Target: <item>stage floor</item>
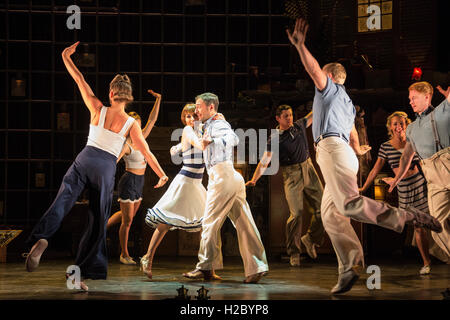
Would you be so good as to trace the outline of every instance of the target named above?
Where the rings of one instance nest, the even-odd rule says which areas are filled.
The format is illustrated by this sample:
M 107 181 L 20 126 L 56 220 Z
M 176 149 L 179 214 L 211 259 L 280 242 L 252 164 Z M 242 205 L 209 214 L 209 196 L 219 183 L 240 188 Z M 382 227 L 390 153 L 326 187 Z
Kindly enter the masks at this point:
M 363 271 L 360 278 L 351 291 L 341 295 L 331 296 L 330 291 L 337 281 L 337 264 L 334 256 L 320 256 L 315 262 L 303 256 L 301 267 L 290 267 L 286 261 L 269 261 L 270 273 L 257 284 L 243 284 L 243 268 L 240 258 L 224 258 L 224 269 L 216 272 L 223 277 L 223 281 L 207 282 L 186 279 L 181 274 L 194 268 L 196 257 L 157 257 L 154 262 L 153 279 L 149 280 L 139 271 L 139 267 L 120 264 L 117 259 L 110 259 L 107 280 L 87 280 L 89 292 L 67 289 L 64 270 L 74 261 L 66 259 L 47 260 L 44 255 L 39 269 L 32 273 L 25 272 L 24 262 L 12 262 L 0 264 L 0 300 L 152 300 L 171 299 L 177 296 L 177 289 L 183 286 L 189 290 L 187 294 L 194 300 L 199 289 L 204 286 L 212 300 L 318 300 L 335 299 L 378 300 L 442 300 L 444 290 L 450 286 L 450 265 L 436 264 L 432 266 L 432 275 L 420 276 L 418 272 L 420 268 L 419 261 L 410 261 L 381 259 L 377 262 L 381 270 L 381 289 L 369 290 L 365 284 L 370 275 Z

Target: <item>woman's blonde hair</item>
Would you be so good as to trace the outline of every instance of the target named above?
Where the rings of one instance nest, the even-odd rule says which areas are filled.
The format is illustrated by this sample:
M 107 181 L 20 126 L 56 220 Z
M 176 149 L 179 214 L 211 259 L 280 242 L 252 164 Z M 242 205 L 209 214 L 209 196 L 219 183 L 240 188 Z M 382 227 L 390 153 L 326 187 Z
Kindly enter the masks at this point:
M 406 128 L 411 122 L 411 119 L 409 119 L 407 114 L 405 112 L 399 111 L 395 111 L 395 112 L 388 116 L 386 124 L 386 126 L 388 133 L 389 138 L 392 138 L 393 135 L 390 126 L 391 128 L 391 122 L 394 117 L 399 117 L 405 119 L 406 124 Z
M 134 99 L 132 93 L 132 87 L 131 82 L 129 78 L 126 74 L 122 75 L 118 73 L 110 83 L 110 89 L 113 93 L 113 97 L 110 99 L 116 102 L 126 102 L 127 104 L 131 103 Z
M 195 111 L 196 105 L 193 103 L 188 103 L 183 107 L 181 115 L 181 119 L 182 123 L 186 126 L 187 125 L 186 122 L 185 118 L 187 113 L 194 113 L 195 115 Z

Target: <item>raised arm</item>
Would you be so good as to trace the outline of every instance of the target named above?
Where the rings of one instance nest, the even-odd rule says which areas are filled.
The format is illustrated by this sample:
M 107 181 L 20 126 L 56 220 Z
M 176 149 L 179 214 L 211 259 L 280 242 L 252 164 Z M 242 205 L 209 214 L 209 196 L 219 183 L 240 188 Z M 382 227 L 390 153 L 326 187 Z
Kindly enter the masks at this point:
M 327 77 L 321 68 L 319 64 L 306 47 L 305 44 L 306 34 L 309 27 L 305 19 L 297 19 L 294 29 L 291 33 L 288 29 L 286 30 L 288 37 L 290 41 L 296 48 L 298 52 L 303 65 L 313 81 L 315 85 L 319 90 L 323 90 L 326 86 L 327 82 Z
M 365 182 L 361 188 L 360 187 L 360 192 L 365 192 L 368 188 L 373 182 L 378 173 L 380 172 L 383 167 L 385 163 L 385 159 L 378 157 L 378 158 L 374 166 L 368 175 L 368 176 Z
M 148 90 L 149 93 L 153 95 L 156 99 L 152 110 L 149 116 L 147 123 L 143 129 L 142 128 L 144 139 L 146 139 L 150 133 L 158 117 L 161 99 L 161 94 L 155 92 L 151 90 Z
M 245 185 L 248 186 L 255 186 L 256 183 L 263 174 L 267 168 L 271 161 L 272 156 L 272 152 L 265 151 L 253 175 L 252 179 L 248 181 Z
M 307 114 L 304 118 L 306 119 L 306 128 L 307 128 L 312 124 L 313 118 L 313 113 L 311 110 L 311 112 Z
M 89 110 L 91 114 L 91 119 L 98 111 L 102 106 L 101 102 L 94 94 L 92 90 L 85 80 L 84 77 L 72 61 L 71 56 L 75 51 L 79 43 L 77 42 L 63 50 L 62 54 L 62 58 L 65 65 L 69 73 L 72 77 L 76 83 L 79 89 L 82 96 L 84 102 Z
M 155 156 L 151 152 L 147 143 L 142 135 L 142 131 L 139 125 L 135 121 L 130 130 L 130 136 L 134 146 L 143 154 L 147 162 L 155 173 L 158 175 L 159 179 L 158 183 L 154 188 L 158 188 L 164 185 L 168 180 L 168 178 L 159 164 Z
M 350 139 L 349 144 L 352 148 L 356 154 L 356 155 L 361 156 L 368 152 L 372 148 L 368 145 L 360 145 L 359 140 L 358 134 L 356 129 L 354 124 L 350 133 Z
M 450 86 L 448 86 L 446 90 L 443 90 L 441 86 L 439 85 L 436 87 L 441 94 L 445 96 L 446 100 L 450 103 Z
M 400 159 L 399 164 L 399 168 L 395 177 L 393 178 L 384 178 L 383 181 L 384 181 L 390 185 L 390 187 L 388 191 L 391 192 L 395 188 L 399 181 L 401 181 L 408 170 L 414 157 L 415 153 L 415 152 L 410 142 L 407 141 L 405 145 L 404 150 Z

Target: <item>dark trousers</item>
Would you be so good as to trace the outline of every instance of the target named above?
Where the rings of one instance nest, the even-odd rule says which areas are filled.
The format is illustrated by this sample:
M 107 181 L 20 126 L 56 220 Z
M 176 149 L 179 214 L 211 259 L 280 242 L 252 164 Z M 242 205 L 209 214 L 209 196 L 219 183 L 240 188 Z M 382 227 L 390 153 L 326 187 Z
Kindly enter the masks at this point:
M 87 187 L 89 191 L 88 221 L 79 245 L 75 262 L 80 268 L 83 279 L 106 279 L 107 273 L 106 228 L 107 221 L 110 215 L 115 178 L 116 164 L 116 156 L 92 146 L 86 146 L 79 154 L 65 175 L 57 195 L 50 207 L 34 228 L 28 240 L 28 244 L 32 245 L 39 239 L 49 239 L 59 228 L 64 218 L 74 205 L 82 191 Z

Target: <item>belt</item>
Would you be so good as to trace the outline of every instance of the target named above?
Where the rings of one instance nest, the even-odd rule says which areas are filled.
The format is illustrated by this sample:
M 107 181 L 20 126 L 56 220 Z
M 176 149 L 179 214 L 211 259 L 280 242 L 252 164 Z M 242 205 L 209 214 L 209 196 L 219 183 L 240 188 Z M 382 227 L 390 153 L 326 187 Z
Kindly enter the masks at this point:
M 320 135 L 315 142 L 315 146 L 316 145 L 322 140 L 328 137 L 339 137 L 348 143 L 349 142 L 347 138 L 343 135 L 345 134 L 331 132 Z

